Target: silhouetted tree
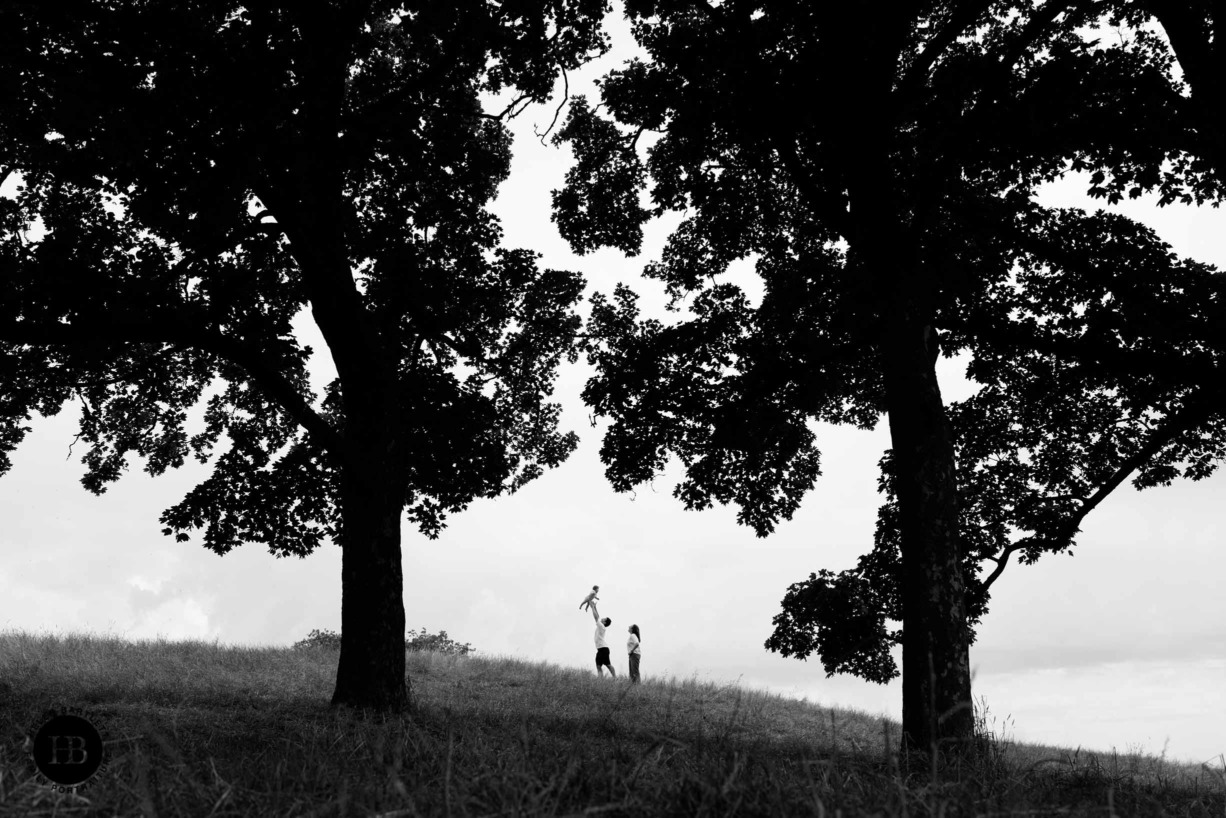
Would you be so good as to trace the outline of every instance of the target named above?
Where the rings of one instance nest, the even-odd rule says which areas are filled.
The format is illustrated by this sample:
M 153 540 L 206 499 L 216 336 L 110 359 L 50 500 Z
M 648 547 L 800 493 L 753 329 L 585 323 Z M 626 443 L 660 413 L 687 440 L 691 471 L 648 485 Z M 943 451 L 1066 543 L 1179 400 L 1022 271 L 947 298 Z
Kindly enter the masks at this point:
M 100 494 L 138 454 L 152 475 L 195 458 L 213 465 L 208 477 L 161 518 L 180 541 L 202 529 L 204 545 L 222 555 L 243 542 L 263 542 L 274 555 L 306 555 L 330 537 L 343 547 L 342 644 L 333 703 L 384 709 L 403 707 L 405 635 L 400 530 L 404 514 L 429 538 L 473 499 L 515 489 L 567 456 L 576 439 L 557 430 L 558 406 L 546 402 L 560 358 L 572 355 L 582 283 L 576 274 L 538 269 L 533 252 L 499 248 L 500 229 L 486 205 L 508 173 L 510 137 L 502 122 L 529 101 L 547 99 L 557 75 L 602 50 L 603 0 L 409 2 L 322 0 L 274 2 L 78 0 L 66 3 L 14 2 L 0 8 L 0 176 L 20 183 L 0 204 L 0 457 L 19 443 L 33 414 L 51 415 L 79 400 L 87 488 Z M 305 350 L 292 335 L 291 319 L 309 307 L 339 374 L 320 399 L 308 387 Z M 478 95 L 510 89 L 518 95 L 501 114 L 483 111 Z M 188 412 L 204 400 L 204 427 L 189 435 Z
M 1203 479 L 1226 458 L 1226 390 L 1222 359 L 1226 350 L 1226 279 L 1211 267 L 1176 258 L 1150 229 L 1114 214 L 1032 210 L 1024 220 L 993 219 L 987 210 L 964 218 L 1019 248 L 1013 277 L 956 313 L 945 312 L 938 321 L 954 342 L 972 352 L 969 375 L 980 385 L 977 394 L 949 409 L 956 439 L 964 571 L 972 627 L 986 613 L 991 589 L 1015 554 L 1023 564 L 1072 548 L 1084 518 L 1130 478 L 1138 489 L 1169 484 L 1176 478 Z M 1212 10 L 1179 3 L 1149 5 L 1199 34 L 1167 41 L 1148 30 L 1145 4 L 1121 3 L 1105 22 L 1128 33 L 1123 46 L 1139 52 L 1149 65 L 1169 69 L 1118 97 L 1120 110 L 1133 110 L 1132 138 L 1170 150 L 1130 151 L 1099 157 L 1089 192 L 1112 201 L 1158 188 L 1160 204 L 1219 202 L 1223 192 L 1222 110 L 1203 103 L 1198 85 L 1188 80 L 1188 99 L 1182 99 L 1171 67 L 1173 43 L 1211 51 Z M 898 508 L 890 480 L 892 461 L 883 460 L 885 502 L 880 511 L 874 549 L 849 571 L 817 573 L 789 588 L 767 646 L 791 657 L 819 654 L 828 673 L 847 672 L 881 682 L 898 674 L 889 649 L 902 641 L 902 630 L 889 624 L 901 619 Z M 1164 116 L 1146 116 L 1146 102 L 1165 96 L 1170 102 Z M 1094 111 L 1081 110 L 1079 128 L 1093 133 Z M 1101 145 L 1118 146 L 1121 138 L 1105 128 Z
M 1080 254 L 1059 270 L 1033 262 L 1018 278 L 1021 289 L 999 288 L 994 311 L 944 322 L 973 333 L 971 375 L 980 384 L 976 395 L 949 408 L 954 427 L 968 614 L 972 629 L 987 611 L 991 590 L 1015 554 L 1024 564 L 1072 548 L 1083 519 L 1131 477 L 1138 488 L 1166 485 L 1179 476 L 1198 480 L 1211 474 L 1226 456 L 1226 389 L 1221 378 L 1226 300 L 1222 273 L 1176 257 L 1148 229 L 1117 217 L 1066 212 L 1052 216 L 1063 249 Z M 789 656 L 819 654 L 828 673 L 846 672 L 883 682 L 898 674 L 889 649 L 902 641 L 902 630 L 889 624 L 901 619 L 898 508 L 891 482 L 892 462 L 888 455 L 882 462 L 887 502 L 880 508 L 874 548 L 847 572 L 822 571 L 789 588 L 767 647 Z
M 579 99 L 559 138 L 569 141 L 578 159 L 564 190 L 555 193 L 555 220 L 577 251 L 608 245 L 638 251 L 642 225 L 654 214 L 683 209 L 688 215 L 645 273 L 666 283 L 674 308 L 687 307 L 693 316 L 674 324 L 640 320 L 634 293 L 623 286 L 593 305 L 591 360 L 599 367 L 584 396 L 598 413 L 614 419 L 601 448 L 609 479 L 621 491 L 650 478 L 675 454 L 687 470 L 675 493 L 690 509 L 736 502 L 739 520 L 764 535 L 793 513 L 820 470 L 810 420 L 872 427 L 885 412 L 892 437 L 885 482 L 895 499 L 885 521 L 893 550 L 869 556 L 894 583 L 831 584 L 824 603 L 842 619 L 835 667 L 883 681 L 896 673 L 887 643 L 903 642 L 903 744 L 921 750 L 967 740 L 973 733 L 967 648 L 978 599 L 965 599 L 967 553 L 984 545 L 962 540 L 954 435 L 935 375 L 936 357 L 969 349 L 982 363 L 971 377 L 995 377 L 990 360 L 1006 360 L 1004 338 L 979 334 L 986 324 L 1010 321 L 1016 263 L 1062 266 L 1044 242 L 1060 244 L 1063 225 L 1031 198 L 1036 185 L 1069 169 L 1112 167 L 1116 181 L 1174 191 L 1185 174 L 1153 172 L 1178 151 L 1133 122 L 1139 114 L 1158 122 L 1180 104 L 1178 93 L 1150 51 L 1092 46 L 1075 33 L 1098 13 L 1091 3 L 928 2 L 899 7 L 886 4 L 628 1 L 638 43 L 651 55 L 605 77 L 601 90 L 604 116 Z M 755 308 L 737 287 L 714 278 L 739 259 L 752 259 L 765 289 Z M 804 656 L 813 645 L 774 643 L 773 648 Z M 901 619 L 904 628 L 890 632 L 886 618 Z M 650 206 L 640 198 L 650 179 Z

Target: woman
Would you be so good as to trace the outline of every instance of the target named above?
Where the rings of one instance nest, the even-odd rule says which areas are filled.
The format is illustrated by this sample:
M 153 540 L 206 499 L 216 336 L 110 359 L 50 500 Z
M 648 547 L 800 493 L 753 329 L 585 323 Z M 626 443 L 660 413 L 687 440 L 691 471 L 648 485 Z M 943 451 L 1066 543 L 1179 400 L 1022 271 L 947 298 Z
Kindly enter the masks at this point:
M 630 679 L 632 683 L 637 683 L 640 681 L 639 670 L 639 665 L 641 654 L 641 636 L 639 628 L 636 624 L 632 624 L 628 629 L 630 635 L 627 643 L 629 663 L 629 669 Z

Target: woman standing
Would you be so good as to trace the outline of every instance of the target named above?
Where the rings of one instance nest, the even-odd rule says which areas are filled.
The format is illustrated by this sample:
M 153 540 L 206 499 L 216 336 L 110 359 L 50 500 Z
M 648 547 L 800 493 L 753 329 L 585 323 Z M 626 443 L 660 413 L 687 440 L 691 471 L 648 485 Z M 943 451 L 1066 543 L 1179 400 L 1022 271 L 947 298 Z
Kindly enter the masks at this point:
M 636 624 L 632 624 L 628 629 L 630 634 L 627 644 L 629 663 L 629 669 L 630 679 L 632 683 L 639 683 L 640 679 L 639 672 L 639 666 L 641 654 L 641 636 L 639 628 Z

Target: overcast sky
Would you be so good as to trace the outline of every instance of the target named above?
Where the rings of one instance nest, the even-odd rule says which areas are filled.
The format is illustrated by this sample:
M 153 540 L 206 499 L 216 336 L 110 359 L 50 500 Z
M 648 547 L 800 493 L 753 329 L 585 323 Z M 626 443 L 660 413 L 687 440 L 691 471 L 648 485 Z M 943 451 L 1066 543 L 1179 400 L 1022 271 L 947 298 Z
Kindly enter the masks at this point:
M 786 587 L 820 568 L 845 569 L 870 547 L 878 502 L 876 462 L 889 442 L 884 422 L 873 432 L 821 426 L 822 476 L 794 519 L 763 540 L 737 524 L 732 508 L 688 513 L 670 495 L 679 473 L 675 469 L 633 494 L 617 495 L 607 486 L 597 454 L 604 425 L 593 427 L 578 396 L 588 372 L 582 364 L 566 368 L 557 386 L 565 426 L 578 432 L 582 442 L 569 461 L 512 496 L 476 502 L 433 542 L 404 525 L 405 604 L 409 628 L 442 629 L 486 655 L 507 655 L 591 669 L 592 618 L 576 608 L 592 584 L 600 584 L 600 612 L 612 618 L 613 655 L 620 674 L 627 666 L 621 637 L 632 622 L 643 630 L 643 676 L 727 682 L 899 717 L 900 687 L 825 676 L 819 663 L 783 659 L 762 648 Z M 993 602 L 971 653 L 976 695 L 1016 740 L 1095 749 L 1142 750 L 1200 762 L 1226 751 L 1226 552 L 1221 509 L 1226 477 L 1219 476 L 1145 491 L 1121 488 L 1087 518 L 1074 556 L 1049 556 L 1034 566 L 1011 566 L 993 588 Z M 231 644 L 291 644 L 314 628 L 340 629 L 340 552 L 332 545 L 305 559 L 277 559 L 253 545 L 223 556 L 161 536 L 157 517 L 205 476 L 196 463 L 158 479 L 147 477 L 137 465 L 101 498 L 80 487 L 82 450 L 70 452 L 79 410 L 68 406 L 60 416 L 37 421 L 0 485 L 0 630 L 219 640 Z M 532 134 L 552 119 L 553 106 L 539 106 L 512 122 L 517 137 L 513 171 L 496 204 L 509 245 L 539 250 L 545 266 L 583 271 L 592 290 L 610 291 L 618 281 L 633 284 L 648 307 L 663 304 L 661 289 L 638 278 L 642 265 L 656 254 L 677 218 L 650 225 L 646 252 L 633 260 L 611 250 L 575 258 L 549 222 L 549 191 L 560 186 L 570 153 L 541 145 Z M 1226 268 L 1226 215 L 1219 210 L 1155 206 L 1142 200 L 1117 209 L 1154 227 L 1180 253 Z M 1075 179 L 1051 187 L 1046 203 L 1096 208 Z M 942 388 L 947 401 L 969 395 L 960 361 L 941 361 Z M 624 47 L 570 80 L 572 92 L 591 92 L 590 80 L 628 54 Z M 326 349 L 305 315 L 298 326 L 317 351 Z M 755 276 L 743 268 L 735 279 L 755 296 Z M 326 359 L 313 368 L 317 385 L 330 377 Z

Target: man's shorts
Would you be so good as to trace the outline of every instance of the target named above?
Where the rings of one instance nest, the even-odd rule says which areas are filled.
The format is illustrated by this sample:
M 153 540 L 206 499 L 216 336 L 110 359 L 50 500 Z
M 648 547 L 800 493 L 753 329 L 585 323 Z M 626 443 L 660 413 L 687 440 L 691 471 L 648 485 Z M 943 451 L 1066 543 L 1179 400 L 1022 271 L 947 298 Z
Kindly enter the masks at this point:
M 610 659 L 610 650 L 607 646 L 602 648 L 598 648 L 596 654 L 596 666 L 598 670 L 603 666 L 609 667 L 611 671 L 613 670 Z

